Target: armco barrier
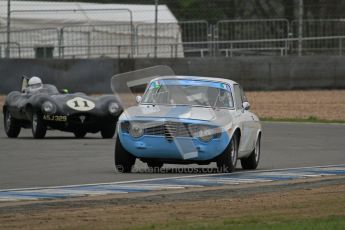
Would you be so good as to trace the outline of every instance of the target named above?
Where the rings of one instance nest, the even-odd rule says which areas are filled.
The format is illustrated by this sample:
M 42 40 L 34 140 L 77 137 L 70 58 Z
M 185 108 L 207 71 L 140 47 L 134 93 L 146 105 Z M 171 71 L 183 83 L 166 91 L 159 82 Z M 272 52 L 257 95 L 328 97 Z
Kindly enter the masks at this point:
M 174 70 L 176 74 L 185 75 L 194 75 L 229 78 L 234 80 L 242 84 L 246 90 L 279 90 L 302 89 L 345 89 L 345 57 L 331 56 L 318 56 L 316 57 L 249 57 L 223 58 L 193 58 L 159 59 L 148 58 L 138 59 L 82 59 L 60 60 L 26 59 L 0 59 L 0 94 L 5 94 L 13 90 L 19 90 L 21 76 L 25 75 L 29 76 L 36 75 L 42 78 L 45 83 L 51 83 L 57 85 L 58 88 L 66 88 L 73 92 L 80 91 L 87 93 L 110 93 L 110 79 L 115 74 L 156 65 L 168 65 Z
M 66 88 L 73 92 L 100 93 L 107 93 L 111 92 L 110 85 L 110 79 L 113 74 L 119 72 L 117 61 L 109 59 L 79 60 L 50 60 L 28 59 L 0 59 L 0 94 L 8 93 L 13 90 L 19 90 L 21 86 L 21 75 L 33 76 L 37 76 L 41 77 L 44 83 L 50 83 L 55 85 L 60 89 Z

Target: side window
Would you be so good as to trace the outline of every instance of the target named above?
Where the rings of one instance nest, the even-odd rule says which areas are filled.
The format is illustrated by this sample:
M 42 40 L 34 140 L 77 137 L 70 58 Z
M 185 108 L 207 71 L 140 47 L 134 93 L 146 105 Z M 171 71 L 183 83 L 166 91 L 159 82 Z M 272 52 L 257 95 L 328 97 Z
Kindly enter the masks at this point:
M 234 89 L 234 93 L 235 105 L 236 109 L 242 109 L 242 105 L 243 103 L 241 94 L 241 90 L 238 84 L 234 84 L 236 85 L 233 85 Z

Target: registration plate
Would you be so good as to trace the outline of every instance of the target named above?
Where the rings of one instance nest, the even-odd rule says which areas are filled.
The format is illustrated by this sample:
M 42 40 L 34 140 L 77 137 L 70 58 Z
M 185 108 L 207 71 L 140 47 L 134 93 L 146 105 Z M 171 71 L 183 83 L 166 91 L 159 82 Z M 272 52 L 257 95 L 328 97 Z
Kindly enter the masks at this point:
M 51 121 L 66 122 L 67 120 L 67 116 L 59 115 L 44 115 L 43 118 L 45 120 Z

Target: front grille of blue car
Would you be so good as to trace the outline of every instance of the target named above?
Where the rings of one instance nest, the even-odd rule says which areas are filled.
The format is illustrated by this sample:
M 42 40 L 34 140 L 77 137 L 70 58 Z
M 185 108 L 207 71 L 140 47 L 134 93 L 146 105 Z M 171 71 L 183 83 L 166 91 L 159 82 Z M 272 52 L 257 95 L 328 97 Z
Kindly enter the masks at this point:
M 194 136 L 190 133 L 188 126 L 190 125 L 186 123 L 176 122 L 164 122 L 156 123 L 152 122 L 149 122 L 145 123 L 141 123 L 144 128 L 144 135 L 164 136 L 168 141 L 172 141 L 174 137 L 190 137 Z M 129 131 L 130 123 L 128 122 L 125 122 L 121 123 L 121 130 L 126 133 L 130 132 Z
M 213 135 L 213 138 L 219 138 L 221 135 L 221 129 L 213 126 L 202 125 L 194 124 L 179 122 L 165 121 L 167 122 L 158 122 L 154 121 L 150 122 L 142 121 L 131 121 L 137 124 L 144 129 L 143 135 L 164 136 L 167 141 L 172 141 L 176 137 L 196 137 L 192 134 L 197 134 L 200 126 L 204 127 L 206 126 L 216 131 Z M 128 133 L 131 125 L 129 121 L 125 121 L 121 123 L 121 129 L 123 133 Z

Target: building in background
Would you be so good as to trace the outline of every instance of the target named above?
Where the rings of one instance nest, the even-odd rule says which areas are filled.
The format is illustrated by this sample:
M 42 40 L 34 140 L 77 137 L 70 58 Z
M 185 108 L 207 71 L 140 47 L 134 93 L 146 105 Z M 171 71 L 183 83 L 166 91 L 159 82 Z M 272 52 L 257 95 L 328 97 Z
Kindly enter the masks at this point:
M 87 58 L 110 57 L 154 57 L 155 44 L 159 44 L 156 51 L 158 57 L 183 57 L 183 51 L 181 33 L 177 20 L 166 5 L 158 5 L 157 43 L 155 43 L 155 5 L 115 4 L 105 4 L 70 2 L 11 1 L 11 7 L 10 58 Z M 0 1 L 0 57 L 4 57 L 4 51 L 7 45 L 7 1 Z

